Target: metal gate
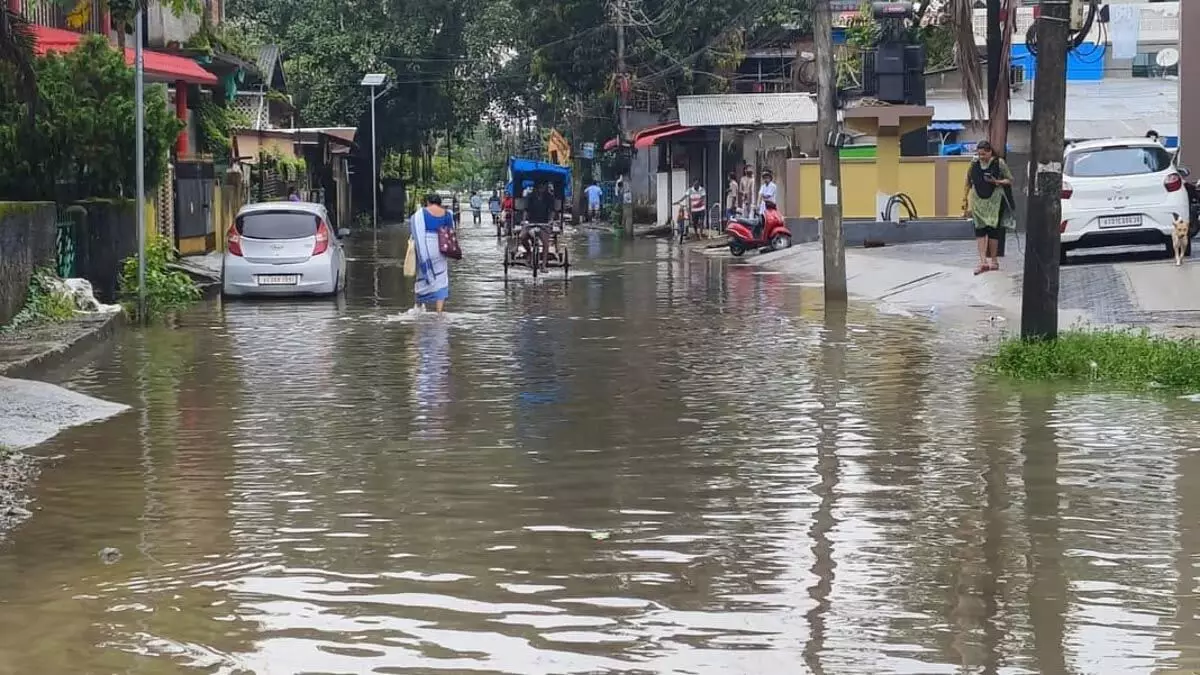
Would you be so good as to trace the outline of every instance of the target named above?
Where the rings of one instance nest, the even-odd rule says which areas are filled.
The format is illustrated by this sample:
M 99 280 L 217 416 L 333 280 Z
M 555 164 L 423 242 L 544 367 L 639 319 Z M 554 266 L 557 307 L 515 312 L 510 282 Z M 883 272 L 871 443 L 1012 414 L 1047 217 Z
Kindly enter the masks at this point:
M 175 169 L 176 246 L 180 247 L 181 240 L 204 237 L 206 251 L 214 250 L 216 244 L 212 209 L 215 172 L 212 162 L 177 162 Z

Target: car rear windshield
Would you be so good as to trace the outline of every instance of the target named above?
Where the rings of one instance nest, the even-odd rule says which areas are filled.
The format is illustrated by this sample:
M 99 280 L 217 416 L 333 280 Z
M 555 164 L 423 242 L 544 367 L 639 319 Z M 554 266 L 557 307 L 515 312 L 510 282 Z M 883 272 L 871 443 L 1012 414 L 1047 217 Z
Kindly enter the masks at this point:
M 1080 150 L 1069 153 L 1066 162 L 1066 175 L 1078 177 L 1101 177 L 1134 175 L 1155 173 L 1166 170 L 1171 164 L 1171 156 L 1164 148 L 1152 146 L 1114 146 L 1090 150 Z
M 243 215 L 237 221 L 238 231 L 243 236 L 254 239 L 294 239 L 311 237 L 316 234 L 318 218 L 311 213 L 295 212 L 264 212 Z

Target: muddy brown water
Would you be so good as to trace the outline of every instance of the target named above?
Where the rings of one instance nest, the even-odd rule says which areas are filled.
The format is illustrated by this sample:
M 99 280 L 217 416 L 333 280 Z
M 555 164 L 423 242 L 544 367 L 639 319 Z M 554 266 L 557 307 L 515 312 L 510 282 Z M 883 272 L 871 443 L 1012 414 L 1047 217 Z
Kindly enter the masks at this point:
M 574 281 L 501 284 L 492 240 L 468 235 L 446 319 L 404 313 L 412 298 L 400 275 L 400 240 L 354 244 L 350 292 L 344 301 L 241 303 L 203 307 L 180 318 L 177 327 L 127 333 L 94 362 L 59 377 L 69 387 L 135 407 L 118 418 L 65 433 L 38 451 L 55 457 L 34 491 L 38 513 L 0 547 L 0 674 L 335 673 L 1166 673 L 1200 668 L 1194 562 L 1200 553 L 1200 466 L 1194 404 L 1174 399 L 1012 386 L 971 373 L 973 356 L 986 347 L 971 331 L 858 309 L 823 312 L 818 291 L 750 267 L 683 254 L 661 241 L 625 244 L 594 234 L 577 237 Z M 98 552 L 117 547 L 121 558 L 107 565 Z

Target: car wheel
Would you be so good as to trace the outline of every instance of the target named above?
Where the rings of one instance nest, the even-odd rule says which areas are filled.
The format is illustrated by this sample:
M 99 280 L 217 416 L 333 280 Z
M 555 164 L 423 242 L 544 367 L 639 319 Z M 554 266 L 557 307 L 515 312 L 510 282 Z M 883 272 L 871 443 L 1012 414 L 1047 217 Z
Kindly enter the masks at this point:
M 1187 242 L 1184 254 L 1185 257 L 1191 257 L 1192 253 L 1192 241 L 1190 238 Z
M 1060 256 L 1059 261 L 1060 267 L 1068 265 L 1068 250 L 1065 246 L 1060 248 Z
M 1169 238 L 1165 244 L 1165 249 L 1168 257 L 1173 258 L 1175 254 L 1173 238 Z

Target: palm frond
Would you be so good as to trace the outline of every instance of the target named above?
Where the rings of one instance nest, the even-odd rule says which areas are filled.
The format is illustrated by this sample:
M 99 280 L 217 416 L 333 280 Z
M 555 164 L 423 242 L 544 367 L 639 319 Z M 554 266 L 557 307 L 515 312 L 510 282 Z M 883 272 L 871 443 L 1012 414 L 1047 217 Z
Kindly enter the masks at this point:
M 31 115 L 37 100 L 36 74 L 34 68 L 34 60 L 36 39 L 28 21 L 22 14 L 6 7 L 0 13 L 0 65 L 7 65 L 11 67 L 16 77 L 16 84 L 20 100 L 28 105 Z
M 972 122 L 980 123 L 984 121 L 986 112 L 982 69 L 975 38 L 973 25 L 974 5 L 973 0 L 950 0 L 947 15 L 948 21 L 953 30 L 955 47 L 954 52 L 955 66 L 959 70 L 963 94 L 967 101 Z

